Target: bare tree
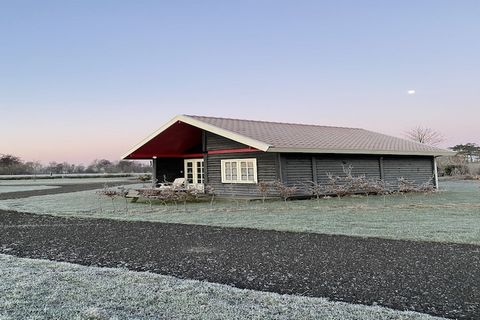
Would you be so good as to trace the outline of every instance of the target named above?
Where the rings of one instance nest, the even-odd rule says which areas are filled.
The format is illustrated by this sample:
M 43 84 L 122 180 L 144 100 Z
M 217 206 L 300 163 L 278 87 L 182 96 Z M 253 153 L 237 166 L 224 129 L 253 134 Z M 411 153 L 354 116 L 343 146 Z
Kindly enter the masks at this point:
M 444 141 L 445 140 L 443 136 L 438 132 L 433 129 L 426 127 L 418 126 L 405 132 L 404 134 L 408 139 L 424 144 L 432 145 L 436 145 Z

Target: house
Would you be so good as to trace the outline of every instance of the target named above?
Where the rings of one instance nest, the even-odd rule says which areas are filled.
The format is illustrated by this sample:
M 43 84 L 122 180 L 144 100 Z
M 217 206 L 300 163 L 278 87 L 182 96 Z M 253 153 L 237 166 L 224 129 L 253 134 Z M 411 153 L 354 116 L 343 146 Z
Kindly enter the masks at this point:
M 368 178 L 384 180 L 388 183 L 396 183 L 401 177 L 419 184 L 429 182 L 438 187 L 436 164 L 436 156 L 451 155 L 450 151 L 362 129 L 313 125 L 230 119 L 213 117 L 180 115 L 175 117 L 123 155 L 122 159 L 153 159 L 153 179 L 160 181 L 171 181 L 179 177 L 185 177 L 189 187 L 202 189 L 206 183 L 220 195 L 259 196 L 257 182 L 280 181 L 287 185 L 300 186 L 310 182 L 327 183 L 328 174 L 343 175 L 344 166 L 351 166 L 353 175 L 364 175 Z

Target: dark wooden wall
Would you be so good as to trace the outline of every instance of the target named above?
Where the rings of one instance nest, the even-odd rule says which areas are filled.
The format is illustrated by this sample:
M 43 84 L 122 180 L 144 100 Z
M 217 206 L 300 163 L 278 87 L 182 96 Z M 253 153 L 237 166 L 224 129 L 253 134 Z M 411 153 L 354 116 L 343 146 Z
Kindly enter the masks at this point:
M 259 196 L 258 188 L 258 184 L 242 183 L 221 183 L 221 159 L 231 159 L 254 158 L 257 160 L 257 181 L 267 181 L 272 182 L 279 179 L 278 172 L 277 154 L 271 153 L 260 152 L 249 152 L 221 154 L 210 154 L 204 158 L 206 171 L 206 183 L 210 186 L 214 188 L 216 194 L 223 196 Z M 210 151 L 219 150 L 248 148 L 248 146 L 212 133 L 206 132 L 205 134 L 206 150 Z
M 383 162 L 385 175 L 384 180 L 388 183 L 394 184 L 397 182 L 397 178 L 402 177 L 410 181 L 414 181 L 415 183 L 420 184 L 430 181 L 434 182 L 433 175 L 434 166 L 432 157 L 409 157 L 407 156 L 401 157 L 385 156 Z
M 433 183 L 432 179 L 434 172 L 433 161 L 433 157 L 397 156 L 348 155 L 342 155 L 326 154 L 322 155 L 302 154 L 285 154 L 280 155 L 280 162 L 282 181 L 288 185 L 295 185 L 301 189 L 307 182 L 317 182 L 323 184 L 328 183 L 328 174 L 335 176 L 345 176 L 344 169 L 352 165 L 352 176 L 364 175 L 370 179 L 383 179 L 388 183 L 392 185 L 398 184 L 398 178 L 402 177 L 417 184 L 422 184 L 429 181 Z
M 429 181 L 433 184 L 432 178 L 434 173 L 433 157 L 423 156 L 340 155 L 336 154 L 303 154 L 252 152 L 239 153 L 211 154 L 204 157 L 205 163 L 206 183 L 215 189 L 217 195 L 259 196 L 258 186 L 254 184 L 230 184 L 221 182 L 221 159 L 257 158 L 257 181 L 270 182 L 280 180 L 289 185 L 295 185 L 300 189 L 297 195 L 306 194 L 305 185 L 312 181 L 324 184 L 328 183 L 328 173 L 337 176 L 345 176 L 344 169 L 352 165 L 352 176 L 364 175 L 370 179 L 382 179 L 392 185 L 398 185 L 398 178 L 402 177 L 417 184 L 421 184 Z M 203 149 L 207 151 L 246 148 L 245 145 L 212 133 L 205 132 L 205 145 Z
M 216 194 L 229 196 L 233 195 L 244 196 L 260 196 L 257 184 L 243 183 L 221 183 L 221 159 L 228 159 L 256 158 L 257 164 L 257 180 L 273 182 L 279 178 L 277 174 L 277 156 L 275 153 L 255 152 L 248 152 L 246 153 L 220 154 L 208 155 L 206 167 L 208 174 L 208 179 L 206 183 L 210 186 L 214 188 Z
M 248 148 L 248 146 L 232 140 L 209 132 L 205 132 L 205 140 L 206 148 L 204 148 L 208 151 L 218 150 L 233 149 Z

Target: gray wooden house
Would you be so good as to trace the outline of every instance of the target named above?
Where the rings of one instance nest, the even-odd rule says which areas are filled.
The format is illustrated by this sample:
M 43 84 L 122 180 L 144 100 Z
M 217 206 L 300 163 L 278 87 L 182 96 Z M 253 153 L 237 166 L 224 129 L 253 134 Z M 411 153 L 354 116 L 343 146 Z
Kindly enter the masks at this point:
M 287 185 L 303 185 L 310 182 L 327 183 L 327 174 L 344 175 L 343 168 L 350 165 L 353 169 L 352 174 L 394 183 L 401 178 L 420 184 L 430 181 L 438 188 L 436 157 L 444 155 L 452 155 L 450 151 L 362 129 L 233 119 L 211 117 L 178 115 L 130 150 L 121 158 L 126 159 L 146 159 L 153 160 L 153 178 L 159 181 L 172 181 L 176 178 L 185 177 L 189 187 L 202 189 L 205 183 L 214 188 L 217 195 L 259 196 L 258 182 L 281 181 Z

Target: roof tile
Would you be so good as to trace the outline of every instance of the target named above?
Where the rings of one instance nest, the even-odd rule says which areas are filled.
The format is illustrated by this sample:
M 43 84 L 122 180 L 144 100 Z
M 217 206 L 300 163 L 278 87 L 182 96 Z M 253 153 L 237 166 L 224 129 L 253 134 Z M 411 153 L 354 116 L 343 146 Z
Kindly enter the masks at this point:
M 268 144 L 271 148 L 294 149 L 306 149 L 327 150 L 346 151 L 385 152 L 421 154 L 436 154 L 440 155 L 448 153 L 449 151 L 423 144 L 358 128 L 338 127 L 314 125 L 245 120 L 200 116 L 187 116 L 222 129 Z

